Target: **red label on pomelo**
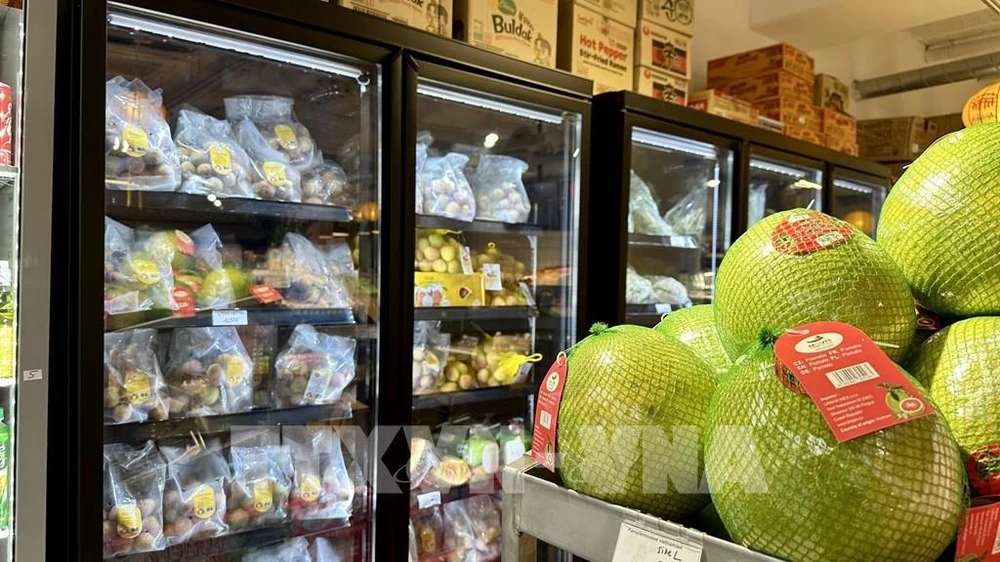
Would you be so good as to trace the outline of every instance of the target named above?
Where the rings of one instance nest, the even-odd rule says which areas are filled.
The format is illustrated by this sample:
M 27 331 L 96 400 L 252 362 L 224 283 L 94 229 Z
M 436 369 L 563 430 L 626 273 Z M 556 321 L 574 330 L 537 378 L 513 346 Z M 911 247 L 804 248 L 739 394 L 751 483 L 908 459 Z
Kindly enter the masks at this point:
M 269 285 L 256 285 L 251 290 L 252 295 L 262 304 L 266 304 L 276 302 L 283 300 L 283 296 L 279 292 Z
M 177 249 L 183 254 L 194 256 L 195 252 L 195 249 L 193 241 L 187 234 L 180 230 L 175 230 L 175 234 L 177 241 Z
M 1000 502 L 997 497 L 974 499 L 970 508 L 963 517 L 960 526 L 956 546 L 955 562 L 1000 562 L 1000 545 L 998 539 L 998 531 L 1000 527 Z
M 554 473 L 556 465 L 556 431 L 561 397 L 565 384 L 567 373 L 567 361 L 565 353 L 561 352 L 548 371 L 539 389 L 533 431 L 531 454 L 534 459 Z
M 780 337 L 775 344 L 776 367 L 780 377 L 790 381 L 792 376 L 797 384 L 815 403 L 840 443 L 902 423 L 933 414 L 931 406 L 888 356 L 858 328 L 839 322 L 816 322 L 790 330 Z
M 970 484 L 974 495 L 988 496 L 1000 495 L 1000 443 L 991 443 L 978 448 L 970 455 L 966 465 Z
M 179 317 L 191 317 L 195 315 L 196 311 L 194 298 L 190 290 L 186 287 L 173 287 L 172 292 L 176 307 L 172 315 Z
M 852 236 L 852 230 L 849 224 L 835 219 L 817 211 L 802 211 L 791 214 L 775 227 L 771 233 L 771 240 L 776 250 L 785 254 L 798 255 L 807 254 L 839 245 L 847 241 Z

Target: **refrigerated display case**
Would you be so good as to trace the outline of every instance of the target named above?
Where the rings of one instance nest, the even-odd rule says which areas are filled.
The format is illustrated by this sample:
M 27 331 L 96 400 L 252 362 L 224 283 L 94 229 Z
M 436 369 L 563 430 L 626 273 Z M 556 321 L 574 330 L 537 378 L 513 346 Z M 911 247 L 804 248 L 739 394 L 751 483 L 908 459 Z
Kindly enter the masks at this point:
M 763 218 L 776 212 L 798 208 L 809 208 L 823 212 L 824 168 L 824 163 L 764 149 L 752 148 L 749 165 L 749 181 L 747 226 L 751 226 Z
M 830 214 L 851 223 L 861 231 L 874 238 L 876 234 L 876 228 L 881 209 L 888 192 L 889 183 L 887 179 L 860 173 L 834 168 L 833 187 L 831 194 Z

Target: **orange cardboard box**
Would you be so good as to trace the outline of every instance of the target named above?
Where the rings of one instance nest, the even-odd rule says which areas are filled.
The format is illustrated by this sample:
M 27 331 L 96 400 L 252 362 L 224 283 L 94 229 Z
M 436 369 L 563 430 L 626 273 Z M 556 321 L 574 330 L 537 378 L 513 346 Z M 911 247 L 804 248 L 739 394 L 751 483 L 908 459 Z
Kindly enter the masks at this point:
M 850 88 L 845 84 L 835 77 L 827 74 L 819 74 L 815 76 L 814 91 L 814 102 L 818 105 L 825 108 L 846 112 L 850 110 Z
M 921 153 L 927 145 L 935 139 L 937 127 L 933 122 L 929 122 L 919 116 L 866 120 L 858 121 L 857 126 L 857 141 L 862 157 L 875 161 L 888 162 L 908 161 Z
M 856 156 L 858 155 L 858 147 L 857 143 L 852 141 L 841 139 L 834 137 L 827 136 L 825 140 L 825 145 L 830 149 Z
M 818 134 L 822 132 L 822 116 L 820 108 L 810 102 L 796 98 L 782 97 L 755 103 L 754 106 L 759 110 L 761 115 L 773 119 L 779 120 L 787 126 L 792 126 L 811 130 Z
M 856 144 L 857 132 L 857 122 L 853 117 L 834 110 L 823 108 L 821 111 L 822 118 L 821 125 L 821 132 L 827 135 L 828 141 L 832 138 Z
M 814 74 L 815 64 L 813 59 L 802 51 L 786 43 L 782 43 L 755 50 L 748 51 L 709 61 L 707 70 L 708 88 L 714 88 L 731 81 L 781 70 L 789 72 L 805 80 L 810 84 L 814 84 Z
M 812 91 L 807 81 L 786 71 L 778 71 L 773 73 L 745 78 L 726 83 L 716 88 L 721 92 L 750 102 L 754 102 L 781 97 L 792 97 L 812 102 Z
M 749 102 L 722 94 L 714 90 L 705 90 L 689 95 L 688 106 L 697 110 L 716 115 L 729 119 L 757 126 L 758 111 Z
M 823 134 L 809 129 L 792 125 L 785 125 L 785 134 L 790 137 L 821 145 L 825 145 L 825 139 Z

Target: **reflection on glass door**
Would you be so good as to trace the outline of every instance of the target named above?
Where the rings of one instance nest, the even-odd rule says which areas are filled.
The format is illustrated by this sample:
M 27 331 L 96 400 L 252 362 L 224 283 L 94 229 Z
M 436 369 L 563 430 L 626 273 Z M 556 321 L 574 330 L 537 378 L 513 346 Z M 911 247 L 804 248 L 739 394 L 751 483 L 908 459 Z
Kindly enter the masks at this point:
M 822 193 L 823 171 L 817 167 L 790 163 L 777 158 L 751 155 L 749 176 L 748 227 L 765 217 L 777 212 L 797 208 L 809 208 L 822 211 Z
M 346 560 L 369 558 L 372 506 L 368 462 L 357 429 L 370 434 L 373 385 L 377 374 L 378 262 L 378 67 L 326 53 L 146 13 L 112 12 L 108 19 L 105 146 L 104 331 L 104 557 L 149 556 L 153 561 L 200 557 L 251 560 L 309 560 L 311 550 Z
M 643 129 L 635 128 L 632 133 L 631 164 L 628 198 L 628 262 L 626 272 L 626 321 L 653 326 L 662 315 L 675 309 L 712 302 L 715 271 L 730 242 L 730 191 L 732 152 L 714 145 Z
M 419 83 L 414 266 L 413 425 L 418 428 L 411 442 L 411 560 L 469 559 L 499 560 L 501 502 L 499 477 L 502 467 L 530 450 L 535 383 L 559 352 L 573 343 L 576 327 L 580 115 L 424 80 Z M 445 537 L 480 536 L 480 542 L 444 542 Z
M 852 224 L 870 237 L 874 237 L 881 208 L 887 194 L 886 181 L 876 178 L 864 179 L 847 175 L 839 174 L 834 177 L 833 184 L 831 214 Z

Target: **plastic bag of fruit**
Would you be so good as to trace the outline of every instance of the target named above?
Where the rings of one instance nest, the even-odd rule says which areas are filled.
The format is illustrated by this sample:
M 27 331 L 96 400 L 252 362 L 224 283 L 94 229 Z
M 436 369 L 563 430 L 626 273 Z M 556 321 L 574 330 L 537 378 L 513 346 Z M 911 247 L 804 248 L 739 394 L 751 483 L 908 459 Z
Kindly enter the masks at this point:
M 182 179 L 179 191 L 197 194 L 213 194 L 223 197 L 253 197 L 250 157 L 237 142 L 229 122 L 216 119 L 193 108 L 184 108 L 179 111 L 176 124 L 175 139 L 179 156 Z
M 655 303 L 664 303 L 676 306 L 686 305 L 691 303 L 687 289 L 681 282 L 672 277 L 651 275 L 645 278 L 651 283 L 652 291 L 652 301 Z
M 254 196 L 261 199 L 297 202 L 301 201 L 301 174 L 290 163 L 286 155 L 270 145 L 254 124 L 248 119 L 232 121 L 233 130 L 240 145 L 245 149 L 251 160 L 252 166 L 252 187 Z
M 229 528 L 224 519 L 227 502 L 225 491 L 225 482 L 230 476 L 229 466 L 221 451 L 221 445 L 216 441 L 210 441 L 204 447 L 200 444 L 193 446 L 175 442 L 161 444 L 160 451 L 167 461 L 167 480 L 163 503 L 164 532 L 169 545 L 228 534 Z
M 707 206 L 709 199 L 708 174 L 699 174 L 685 182 L 688 188 L 687 193 L 663 215 L 663 219 L 675 234 L 701 237 L 705 230 L 707 213 Z
M 342 392 L 354 378 L 356 341 L 349 337 L 332 335 L 317 331 L 311 324 L 300 324 L 295 327 L 275 363 L 276 378 L 274 388 L 276 406 L 280 408 L 306 405 L 335 403 L 341 399 Z
M 655 300 L 652 283 L 646 278 L 641 275 L 630 265 L 626 268 L 626 304 L 647 304 L 651 303 Z
M 523 223 L 527 221 L 531 208 L 531 204 L 521 179 L 522 175 L 528 168 L 528 163 L 509 156 L 486 154 L 480 157 L 479 164 L 470 181 L 476 196 L 476 218 L 511 223 Z
M 276 427 L 263 430 L 250 430 L 246 432 L 238 432 L 233 436 L 230 451 L 230 462 L 232 475 L 227 495 L 228 506 L 226 518 L 233 533 L 247 529 L 284 523 L 287 519 L 288 501 L 292 484 L 293 470 L 291 456 L 287 448 L 278 445 L 280 438 Z
M 521 382 L 525 379 L 531 364 L 541 360 L 541 355 L 531 353 L 531 334 L 498 334 L 485 338 L 479 343 L 479 348 L 474 351 L 472 359 L 472 366 L 475 370 L 476 382 L 481 386 L 496 386 L 507 385 Z
M 325 242 L 319 249 L 324 256 L 331 276 L 342 285 L 348 302 L 348 306 L 353 306 L 357 299 L 359 279 L 357 268 L 354 261 L 354 252 L 346 241 L 342 239 L 334 239 Z
M 104 512 L 103 533 L 104 557 L 121 556 L 137 553 L 163 550 L 166 545 L 163 529 L 163 515 L 162 506 L 166 472 L 166 465 L 152 441 L 136 447 L 120 443 L 104 445 Z
M 629 233 L 667 236 L 675 233 L 661 216 L 656 202 L 649 187 L 635 172 L 631 170 L 630 175 L 629 202 Z
M 224 263 L 223 256 L 223 243 L 210 223 L 191 232 L 190 237 L 195 247 L 195 262 L 192 268 L 179 272 L 175 280 L 177 285 L 186 287 L 192 291 L 199 308 L 219 308 L 229 306 L 237 300 L 249 296 L 251 283 L 247 275 L 239 269 Z
M 471 273 L 472 267 L 467 248 L 458 240 L 459 233 L 442 229 L 423 229 L 418 231 L 416 239 L 415 266 L 416 271 L 423 272 L 452 273 Z
M 248 411 L 253 407 L 253 362 L 243 345 L 238 333 L 234 327 L 199 327 L 195 328 L 179 328 L 173 331 L 166 379 L 170 396 L 169 407 L 170 417 L 178 418 L 227 414 Z
M 477 549 L 476 532 L 472 521 L 468 513 L 464 499 L 443 504 L 444 524 L 444 542 L 445 550 L 451 560 L 459 560 L 465 562 L 478 562 L 485 559 L 481 557 Z
M 432 472 L 439 464 L 440 460 L 429 435 L 425 435 L 425 437 L 411 437 L 410 442 L 409 474 L 410 488 L 414 490 L 422 488 Z
M 312 562 L 345 562 L 353 559 L 353 551 L 349 543 L 341 541 L 333 541 L 323 537 L 319 537 L 315 539 L 310 547 L 310 553 L 312 556 Z
M 173 191 L 179 186 L 181 175 L 177 151 L 164 115 L 161 91 L 151 89 L 139 79 L 129 81 L 119 75 L 106 83 L 106 110 L 105 133 L 106 167 L 105 188 L 120 190 Z
M 308 129 L 298 121 L 294 113 L 294 100 L 290 97 L 258 95 L 228 97 L 224 99 L 226 118 L 231 121 L 250 120 L 270 148 L 280 152 L 291 166 L 300 172 L 308 169 L 322 160 L 322 156 L 315 144 Z
M 104 239 L 105 243 L 104 252 L 105 263 L 104 304 L 104 311 L 111 315 L 154 309 L 172 310 L 176 305 L 172 294 L 173 284 L 173 276 L 170 260 L 161 255 L 148 253 L 142 244 L 136 244 L 136 235 L 132 229 L 106 216 Z
M 309 551 L 309 543 L 307 539 L 303 537 L 294 537 L 278 544 L 255 549 L 245 554 L 242 559 L 242 562 L 309 562 L 313 561 Z
M 270 324 L 250 324 L 236 328 L 242 342 L 253 362 L 253 386 L 254 394 L 253 407 L 258 408 L 264 408 L 273 406 L 271 401 L 272 395 L 272 383 L 271 370 L 277 350 L 277 326 Z
M 472 536 L 475 546 L 477 559 L 485 561 L 500 559 L 501 514 L 495 504 L 492 496 L 484 494 L 476 494 L 462 500 L 471 525 Z
M 104 337 L 104 366 L 105 384 L 104 389 L 105 423 L 113 424 L 165 420 L 167 416 L 167 388 L 154 351 L 157 332 L 150 328 L 130 331 L 106 333 Z
M 414 527 L 416 539 L 418 559 L 422 562 L 427 562 L 439 560 L 439 554 L 445 553 L 445 532 L 441 506 L 435 506 L 411 513 L 411 521 Z
M 447 217 L 463 221 L 473 221 L 476 215 L 476 204 L 471 187 L 463 172 L 463 168 L 468 160 L 467 156 L 456 153 L 449 153 L 442 157 L 427 157 L 421 172 L 421 181 L 423 189 L 423 214 Z
M 428 157 L 428 148 L 433 142 L 433 138 L 430 133 L 423 131 L 418 133 L 415 151 L 416 156 L 415 177 L 415 210 L 418 215 L 424 213 L 424 176 L 422 171 Z
M 501 469 L 501 457 L 499 445 L 493 435 L 490 427 L 482 424 L 477 424 L 472 426 L 467 439 L 462 448 L 462 457 L 472 470 L 471 478 L 472 482 L 488 482 Z
M 286 306 L 317 308 L 345 308 L 350 306 L 349 294 L 342 279 L 332 275 L 325 255 L 304 236 L 294 233 L 287 233 L 280 250 L 268 252 L 268 269 L 271 277 L 276 277 L 271 285 L 283 288 L 284 302 Z
M 348 473 L 341 448 L 339 435 L 330 427 L 296 426 L 284 426 L 282 440 L 289 449 L 294 465 L 294 479 L 291 497 L 289 501 L 289 511 L 293 520 L 323 520 L 346 519 L 351 515 L 354 496 L 354 484 Z
M 351 207 L 356 201 L 356 187 L 352 184 L 343 168 L 331 160 L 326 160 L 301 173 L 301 184 L 303 203 L 333 205 Z
M 414 339 L 412 371 L 414 394 L 423 394 L 436 392 L 444 383 L 444 371 L 448 358 L 450 335 L 439 331 L 441 325 L 437 322 L 427 321 L 416 321 L 414 325 Z

